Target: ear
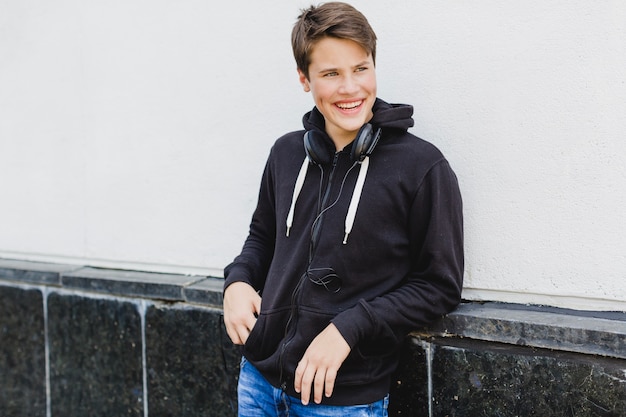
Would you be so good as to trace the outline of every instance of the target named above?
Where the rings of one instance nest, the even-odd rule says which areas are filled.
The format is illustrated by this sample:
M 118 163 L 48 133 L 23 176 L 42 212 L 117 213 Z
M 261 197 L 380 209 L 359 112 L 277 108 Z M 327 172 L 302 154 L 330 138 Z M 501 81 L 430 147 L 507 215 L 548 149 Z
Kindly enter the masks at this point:
M 297 70 L 298 72 L 299 80 L 305 92 L 310 92 L 310 88 L 308 79 L 307 78 L 303 72 L 299 69 Z

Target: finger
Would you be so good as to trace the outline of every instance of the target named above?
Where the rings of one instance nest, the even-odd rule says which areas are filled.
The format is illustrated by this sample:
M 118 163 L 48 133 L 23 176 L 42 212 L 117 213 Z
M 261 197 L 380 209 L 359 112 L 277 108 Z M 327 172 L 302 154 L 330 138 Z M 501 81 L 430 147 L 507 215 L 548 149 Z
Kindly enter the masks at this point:
M 318 369 L 316 373 L 313 388 L 313 395 L 314 395 L 313 399 L 316 404 L 321 404 L 323 393 L 324 395 L 325 372 Z
M 229 322 L 225 320 L 224 325 L 225 323 L 226 330 L 229 337 L 234 344 L 241 344 L 241 341 L 235 326 L 233 325 Z
M 235 344 L 243 344 L 249 332 L 248 328 L 251 326 L 245 322 L 251 322 L 250 318 L 244 321 L 244 319 L 236 320 L 229 314 L 224 316 L 224 321 L 227 333 L 231 340 Z M 253 319 L 254 322 L 254 317 L 251 315 Z
M 252 318 L 247 320 L 247 321 L 244 325 L 240 326 L 238 333 L 243 345 L 246 343 L 255 325 L 257 320 L 256 320 L 253 315 Z
M 245 344 L 253 328 L 257 321 L 251 313 L 248 318 L 244 321 L 240 322 L 226 322 L 226 328 L 227 332 L 233 343 L 238 344 Z
M 301 391 L 302 378 L 306 367 L 306 359 L 305 361 L 304 359 L 299 362 L 295 372 L 294 379 L 294 388 L 297 393 L 300 393 Z
M 301 401 L 303 405 L 307 405 L 309 402 L 311 396 L 312 384 L 315 378 L 316 370 L 310 366 L 307 366 L 303 374 L 301 384 Z
M 260 296 L 259 297 L 255 299 L 253 303 L 255 311 L 255 313 L 258 315 L 260 313 L 261 309 L 261 302 L 262 300 Z
M 233 327 L 229 332 L 227 329 L 227 333 L 228 333 L 231 340 L 234 344 L 241 345 L 245 344 L 245 342 L 247 338 L 247 331 L 245 327 L 241 326 L 235 326 L 237 327 Z
M 239 338 L 239 333 L 232 329 L 227 326 L 226 328 L 226 332 L 230 338 L 230 341 L 234 343 L 232 344 L 238 345 L 242 345 L 243 343 L 240 337 Z
M 248 335 L 252 330 L 256 324 L 257 320 L 257 318 L 253 315 L 255 314 L 250 314 L 246 319 L 244 325 L 245 329 L 247 332 Z
M 332 394 L 334 389 L 334 386 L 337 374 L 337 370 L 330 369 L 326 371 L 325 382 L 325 396 L 330 398 Z

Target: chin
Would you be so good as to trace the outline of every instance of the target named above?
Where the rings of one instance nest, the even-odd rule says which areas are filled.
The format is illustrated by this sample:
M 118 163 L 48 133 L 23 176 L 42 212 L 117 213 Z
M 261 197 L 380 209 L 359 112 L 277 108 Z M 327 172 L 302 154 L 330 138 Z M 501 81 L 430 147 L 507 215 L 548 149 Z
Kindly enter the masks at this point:
M 364 118 L 361 119 L 344 125 L 343 127 L 345 131 L 352 132 L 356 133 L 363 125 L 367 123 L 368 120 Z

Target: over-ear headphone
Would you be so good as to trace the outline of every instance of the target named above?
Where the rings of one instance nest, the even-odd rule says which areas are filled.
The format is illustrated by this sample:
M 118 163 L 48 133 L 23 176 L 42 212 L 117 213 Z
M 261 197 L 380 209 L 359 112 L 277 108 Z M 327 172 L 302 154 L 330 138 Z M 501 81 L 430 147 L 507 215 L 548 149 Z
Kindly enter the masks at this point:
M 306 154 L 310 161 L 317 165 L 322 165 L 331 163 L 335 152 L 334 146 L 325 139 L 322 132 L 314 130 L 310 130 L 305 133 L 304 138 L 304 146 Z M 352 146 L 351 153 L 351 159 L 355 162 L 362 162 L 364 158 L 370 155 L 373 151 L 380 138 L 381 130 L 379 127 L 375 132 L 371 124 L 365 123 L 359 130 Z

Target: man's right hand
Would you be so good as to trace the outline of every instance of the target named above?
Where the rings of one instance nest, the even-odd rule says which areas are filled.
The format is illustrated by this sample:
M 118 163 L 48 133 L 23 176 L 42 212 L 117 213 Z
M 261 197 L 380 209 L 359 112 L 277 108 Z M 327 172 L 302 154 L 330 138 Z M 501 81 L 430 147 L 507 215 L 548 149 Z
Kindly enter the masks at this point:
M 244 282 L 234 282 L 226 288 L 223 299 L 224 315 L 224 320 L 227 332 L 230 338 L 234 344 L 241 345 L 245 344 L 248 337 L 257 320 L 261 305 L 261 298 L 252 286 Z

